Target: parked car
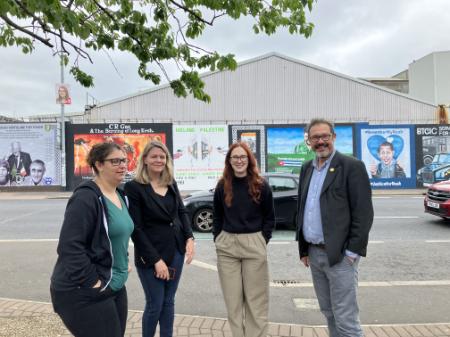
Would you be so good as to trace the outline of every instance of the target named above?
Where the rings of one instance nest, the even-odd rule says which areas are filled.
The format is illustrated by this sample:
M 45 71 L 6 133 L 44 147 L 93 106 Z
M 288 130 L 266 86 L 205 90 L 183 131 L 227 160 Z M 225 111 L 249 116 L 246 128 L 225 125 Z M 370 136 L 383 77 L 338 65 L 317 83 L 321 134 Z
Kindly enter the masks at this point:
M 276 227 L 283 226 L 292 229 L 296 227 L 296 218 L 298 183 L 298 176 L 294 174 L 274 173 L 267 173 L 262 176 L 269 182 L 273 192 L 275 213 L 276 223 Z M 196 192 L 188 195 L 183 199 L 185 206 L 189 213 L 193 228 L 200 232 L 211 232 L 213 219 L 213 201 L 214 189 Z
M 424 199 L 424 204 L 425 212 L 441 217 L 445 219 L 450 219 L 450 180 L 448 180 L 433 184 L 429 187 L 426 195 Z
M 433 160 L 428 164 L 418 170 L 417 175 L 417 180 L 425 186 L 429 186 L 434 183 L 441 181 L 447 180 L 450 175 L 450 153 L 439 153 L 434 155 Z

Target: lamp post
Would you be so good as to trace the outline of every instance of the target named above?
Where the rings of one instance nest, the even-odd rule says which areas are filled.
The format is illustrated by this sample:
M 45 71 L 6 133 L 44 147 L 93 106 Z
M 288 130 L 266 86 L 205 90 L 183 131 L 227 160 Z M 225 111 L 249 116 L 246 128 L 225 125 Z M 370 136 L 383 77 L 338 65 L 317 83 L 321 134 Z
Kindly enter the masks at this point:
M 60 139 L 61 145 L 60 143 L 61 159 L 61 185 L 65 190 L 66 184 L 66 164 L 65 155 L 66 157 L 65 150 L 65 105 L 63 101 L 61 101 L 60 107 L 61 111 L 60 120 L 61 125 L 60 126 Z M 62 53 L 60 53 L 60 79 L 62 85 L 64 82 L 64 63 Z

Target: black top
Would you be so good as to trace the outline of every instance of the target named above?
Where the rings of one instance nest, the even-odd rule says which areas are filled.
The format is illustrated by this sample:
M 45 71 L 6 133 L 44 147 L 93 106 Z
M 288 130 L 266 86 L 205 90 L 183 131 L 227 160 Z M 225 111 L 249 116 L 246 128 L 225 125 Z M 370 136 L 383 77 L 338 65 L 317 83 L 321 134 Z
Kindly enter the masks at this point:
M 214 239 L 223 230 L 230 233 L 252 233 L 262 231 L 267 243 L 270 240 L 275 222 L 273 200 L 271 188 L 265 180 L 262 186 L 261 196 L 258 204 L 254 201 L 248 191 L 249 187 L 247 177 L 241 178 L 234 177 L 232 183 L 233 195 L 231 207 L 226 206 L 224 198 L 224 190 L 223 183 L 219 182 L 215 190 L 214 199 L 214 208 L 213 231 Z
M 112 271 L 113 257 L 110 247 L 110 240 L 108 236 L 106 219 L 108 219 L 108 211 L 104 196 L 95 182 L 87 181 L 76 188 L 67 205 L 57 247 L 58 258 L 51 277 L 51 286 L 53 290 L 62 291 L 80 288 L 92 288 L 99 279 L 104 287 L 109 284 Z M 118 189 L 119 193 L 128 206 L 127 198 Z
M 155 192 L 155 193 L 161 200 L 161 201 L 170 214 L 174 212 L 174 207 L 176 200 L 175 201 L 175 196 L 171 189 L 168 189 L 165 195 L 163 196 Z
M 134 180 L 126 183 L 124 189 L 130 203 L 130 214 L 134 222 L 135 227 L 132 235 L 135 251 L 135 263 L 137 267 L 145 268 L 152 267 L 161 259 L 169 266 L 172 261 L 176 250 L 184 254 L 187 239 L 193 238 L 192 230 L 190 224 L 187 212 L 183 204 L 176 182 L 168 186 L 168 190 L 166 194 L 167 198 L 171 200 L 171 206 L 169 210 L 166 205 L 166 200 L 155 192 L 150 184 L 142 184 Z

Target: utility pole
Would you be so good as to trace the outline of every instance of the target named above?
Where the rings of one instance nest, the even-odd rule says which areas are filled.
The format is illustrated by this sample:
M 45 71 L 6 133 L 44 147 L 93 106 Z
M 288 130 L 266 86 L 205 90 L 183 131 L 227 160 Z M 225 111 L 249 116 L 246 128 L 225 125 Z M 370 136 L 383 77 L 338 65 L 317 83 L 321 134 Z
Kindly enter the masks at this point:
M 61 109 L 60 122 L 61 123 L 60 128 L 60 133 L 61 131 L 60 137 L 61 165 L 61 185 L 65 191 L 66 183 L 66 168 L 65 137 L 65 105 L 62 100 L 60 105 Z M 60 80 L 62 85 L 64 82 L 64 66 L 63 55 L 60 51 Z

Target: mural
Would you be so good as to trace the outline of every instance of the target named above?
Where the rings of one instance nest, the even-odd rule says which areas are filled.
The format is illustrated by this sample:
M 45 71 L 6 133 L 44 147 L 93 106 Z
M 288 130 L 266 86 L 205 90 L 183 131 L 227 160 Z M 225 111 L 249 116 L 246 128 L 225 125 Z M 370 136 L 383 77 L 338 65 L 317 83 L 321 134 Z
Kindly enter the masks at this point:
M 359 146 L 358 157 L 365 163 L 371 182 L 372 188 L 396 188 L 415 187 L 416 183 L 415 175 L 411 174 L 415 169 L 415 162 L 413 142 L 413 129 L 409 126 L 392 126 L 388 125 L 370 126 L 365 125 L 358 128 Z
M 218 180 L 222 175 L 224 166 L 225 157 L 228 147 L 228 129 L 227 125 L 173 125 L 173 132 L 174 156 L 175 176 L 180 190 L 201 190 L 214 188 Z

